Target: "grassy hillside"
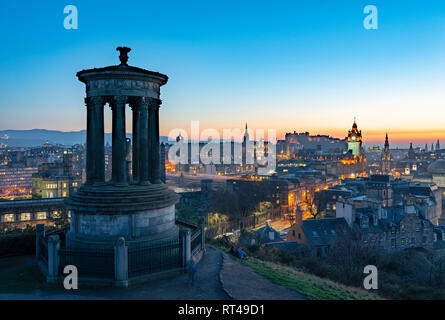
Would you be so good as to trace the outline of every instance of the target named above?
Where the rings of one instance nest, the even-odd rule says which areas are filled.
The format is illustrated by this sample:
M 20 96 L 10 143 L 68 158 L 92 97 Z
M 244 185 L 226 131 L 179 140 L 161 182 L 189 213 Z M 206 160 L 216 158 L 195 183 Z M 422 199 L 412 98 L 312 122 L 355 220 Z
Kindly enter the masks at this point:
M 233 259 L 249 267 L 260 275 L 268 279 L 272 282 L 298 292 L 313 300 L 374 300 L 381 299 L 378 295 L 371 293 L 359 288 L 355 288 L 336 283 L 332 281 L 308 274 L 280 264 L 264 261 L 251 257 L 247 260 L 241 260 L 228 253 L 228 249 L 219 247 L 224 251 Z

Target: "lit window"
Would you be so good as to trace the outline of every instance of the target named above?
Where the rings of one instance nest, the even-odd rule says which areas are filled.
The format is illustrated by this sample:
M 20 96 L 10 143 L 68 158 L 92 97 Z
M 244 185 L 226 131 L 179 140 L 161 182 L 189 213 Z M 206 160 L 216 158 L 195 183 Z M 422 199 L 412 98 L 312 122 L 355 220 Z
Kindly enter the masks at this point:
M 20 218 L 21 221 L 27 221 L 31 220 L 31 213 L 21 213 Z
M 36 217 L 37 220 L 43 220 L 47 218 L 47 213 L 45 212 L 37 212 Z
M 14 222 L 15 219 L 15 215 L 13 214 L 7 214 L 3 215 L 3 221 L 6 222 Z

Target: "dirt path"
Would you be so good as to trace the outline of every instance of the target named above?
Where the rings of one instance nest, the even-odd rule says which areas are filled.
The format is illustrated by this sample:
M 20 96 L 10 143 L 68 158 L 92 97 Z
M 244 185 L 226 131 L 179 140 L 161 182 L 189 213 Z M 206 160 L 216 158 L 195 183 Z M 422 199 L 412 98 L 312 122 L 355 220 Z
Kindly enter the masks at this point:
M 227 254 L 223 253 L 223 264 L 220 275 L 220 278 L 224 288 L 228 295 L 237 300 L 306 300 L 306 297 L 301 294 L 278 285 L 259 275 L 249 268 L 232 259 Z

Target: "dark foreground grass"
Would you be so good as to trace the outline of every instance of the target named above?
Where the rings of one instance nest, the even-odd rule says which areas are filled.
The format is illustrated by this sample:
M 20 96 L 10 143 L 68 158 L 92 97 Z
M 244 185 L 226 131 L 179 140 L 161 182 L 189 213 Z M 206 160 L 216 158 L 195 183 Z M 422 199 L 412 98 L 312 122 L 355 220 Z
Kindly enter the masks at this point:
M 51 285 L 47 284 L 43 275 L 40 271 L 35 262 L 33 256 L 20 256 L 16 257 L 0 258 L 0 292 L 20 292 L 29 291 L 46 288 L 46 289 L 50 289 Z
M 29 293 L 36 290 L 52 294 L 59 294 L 70 293 L 64 289 L 62 283 L 47 283 L 45 277 L 36 264 L 34 256 L 18 256 L 14 257 L 0 258 L 0 293 Z M 80 287 L 79 292 L 85 291 L 110 292 L 114 291 L 119 292 L 124 292 L 125 288 L 119 288 L 107 286 L 103 286 L 85 283 L 80 283 L 79 286 Z

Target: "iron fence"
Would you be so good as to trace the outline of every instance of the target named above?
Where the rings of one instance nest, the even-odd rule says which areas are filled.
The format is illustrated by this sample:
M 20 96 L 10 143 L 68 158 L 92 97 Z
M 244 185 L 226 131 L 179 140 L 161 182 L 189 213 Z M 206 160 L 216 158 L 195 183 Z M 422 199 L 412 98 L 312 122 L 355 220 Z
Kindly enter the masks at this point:
M 145 247 L 139 246 L 128 247 L 128 274 L 129 278 L 141 275 L 151 274 L 162 271 L 170 270 L 178 268 L 182 268 L 183 262 L 183 245 L 181 240 L 176 240 L 172 241 L 164 242 Z
M 77 267 L 79 277 L 90 278 L 105 278 L 114 279 L 115 272 L 114 257 L 114 249 L 90 250 L 92 249 L 73 249 L 61 248 L 59 251 L 60 262 L 59 267 L 59 274 L 63 275 L 63 270 L 66 265 L 73 265 Z
M 201 233 L 201 228 L 198 228 L 192 233 L 191 238 L 191 252 L 192 256 L 193 256 L 198 253 L 201 249 L 202 244 Z
M 47 267 L 48 265 L 48 241 L 46 237 L 40 236 L 38 242 L 39 240 L 39 255 L 38 260 L 43 262 Z

